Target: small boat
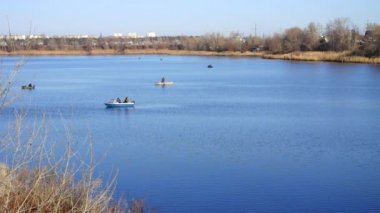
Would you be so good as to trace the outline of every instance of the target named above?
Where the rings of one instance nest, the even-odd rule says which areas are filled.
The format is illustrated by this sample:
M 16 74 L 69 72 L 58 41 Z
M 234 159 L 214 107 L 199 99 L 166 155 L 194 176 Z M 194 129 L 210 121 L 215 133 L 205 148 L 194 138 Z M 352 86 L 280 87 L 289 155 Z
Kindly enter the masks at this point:
M 212 68 L 214 67 L 210 64 L 206 67 L 211 68 Z
M 134 107 L 135 103 L 135 101 L 121 102 L 119 102 L 115 99 L 111 99 L 111 100 L 105 103 L 106 107 Z
M 175 83 L 171 81 L 159 81 L 155 83 L 155 85 L 160 86 L 165 86 L 172 85 Z
M 24 90 L 34 90 L 35 89 L 35 85 L 29 84 L 27 85 L 23 85 L 21 88 Z

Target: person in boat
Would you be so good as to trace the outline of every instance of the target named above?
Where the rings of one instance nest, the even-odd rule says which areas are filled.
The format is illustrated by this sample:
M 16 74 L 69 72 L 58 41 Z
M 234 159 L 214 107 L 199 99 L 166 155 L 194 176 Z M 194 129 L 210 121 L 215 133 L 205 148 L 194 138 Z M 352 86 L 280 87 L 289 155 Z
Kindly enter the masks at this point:
M 161 83 L 164 83 L 165 82 L 165 78 L 163 76 L 161 79 Z
M 124 103 L 128 103 L 129 102 L 128 97 L 127 95 L 124 100 Z
M 32 83 L 30 83 L 26 86 L 31 87 L 32 87 Z
M 118 103 L 121 103 L 121 101 L 119 97 L 116 99 L 117 104 Z

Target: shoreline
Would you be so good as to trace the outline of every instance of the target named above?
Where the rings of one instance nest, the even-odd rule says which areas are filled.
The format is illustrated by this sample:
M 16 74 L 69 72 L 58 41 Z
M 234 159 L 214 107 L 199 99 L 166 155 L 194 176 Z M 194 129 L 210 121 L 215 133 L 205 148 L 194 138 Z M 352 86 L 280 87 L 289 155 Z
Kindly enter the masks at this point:
M 180 55 L 203 56 L 225 56 L 248 57 L 260 57 L 263 55 L 262 52 L 239 52 L 229 51 L 221 52 L 205 51 L 183 50 L 158 49 L 129 49 L 121 52 L 110 49 L 105 50 L 101 49 L 95 49 L 91 51 L 77 50 L 22 50 L 16 51 L 9 53 L 5 51 L 0 51 L 0 56 L 52 56 L 56 55 L 58 56 L 71 55 L 75 56 L 76 55 L 89 55 L 87 56 L 96 55 Z
M 77 50 L 34 50 L 16 51 L 9 53 L 5 51 L 0 51 L 0 56 L 72 56 L 89 55 L 87 56 L 96 55 L 177 55 L 200 56 L 217 56 L 240 57 L 256 57 L 266 59 L 301 61 L 327 62 L 350 63 L 373 64 L 380 64 L 380 57 L 371 58 L 360 56 L 352 56 L 347 52 L 320 52 L 316 51 L 304 52 L 295 52 L 283 54 L 273 54 L 265 51 L 255 52 L 237 52 L 229 51 L 221 52 L 203 51 L 181 50 L 157 49 L 131 49 L 120 52 L 110 49 L 105 50 L 101 49 L 95 49 L 91 51 Z

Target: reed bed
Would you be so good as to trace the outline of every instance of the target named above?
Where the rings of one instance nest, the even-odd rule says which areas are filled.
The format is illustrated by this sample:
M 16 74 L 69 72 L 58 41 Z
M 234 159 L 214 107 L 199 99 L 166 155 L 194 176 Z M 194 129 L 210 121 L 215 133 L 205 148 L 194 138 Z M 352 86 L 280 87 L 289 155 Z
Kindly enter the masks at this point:
M 9 53 L 4 51 L 0 51 L 0 55 L 7 56 L 28 56 L 51 55 L 141 55 L 181 55 L 204 56 L 219 56 L 242 57 L 260 57 L 266 59 L 291 60 L 302 61 L 324 61 L 328 62 L 353 63 L 380 64 L 380 57 L 376 57 L 370 58 L 362 56 L 353 56 L 349 51 L 341 52 L 321 52 L 317 51 L 301 52 L 295 52 L 283 54 L 275 54 L 265 51 L 252 52 L 248 51 L 244 52 L 230 51 L 217 52 L 213 51 L 178 50 L 162 49 L 127 49 L 123 51 L 117 51 L 109 49 L 94 49 L 90 51 L 78 50 L 26 50 L 24 51 L 20 50 Z
M 350 52 L 318 52 L 315 51 L 311 52 L 296 52 L 284 54 L 273 54 L 267 53 L 262 56 L 263 58 L 268 59 L 292 60 L 303 61 L 324 61 L 328 62 L 351 63 L 359 63 L 376 64 L 380 64 L 380 57 L 371 58 L 360 56 L 352 56 Z

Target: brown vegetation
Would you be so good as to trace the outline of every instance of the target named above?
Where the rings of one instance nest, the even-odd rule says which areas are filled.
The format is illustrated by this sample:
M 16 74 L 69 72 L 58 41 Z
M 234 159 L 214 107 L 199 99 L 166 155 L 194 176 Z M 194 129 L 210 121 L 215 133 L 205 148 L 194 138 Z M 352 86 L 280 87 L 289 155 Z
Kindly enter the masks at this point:
M 119 203 L 113 203 L 112 198 L 115 177 L 112 179 L 109 184 L 105 184 L 99 179 L 93 177 L 94 166 L 91 146 L 88 160 L 81 158 L 78 153 L 74 151 L 74 143 L 69 129 L 66 130 L 66 148 L 64 154 L 60 157 L 54 148 L 53 139 L 49 138 L 49 131 L 43 116 L 37 125 L 30 126 L 24 125 L 24 113 L 16 113 L 15 122 L 10 127 L 6 133 L 0 140 L 0 151 L 1 161 L 7 164 L 0 163 L 0 212 L 126 212 L 127 209 Z
M 260 57 L 266 59 L 292 60 L 307 61 L 324 61 L 328 62 L 353 63 L 380 64 L 380 57 L 366 57 L 352 54 L 350 51 L 339 52 L 327 51 L 329 52 L 319 51 L 299 51 L 287 53 L 280 53 L 274 54 L 268 51 L 259 51 L 253 52 L 249 51 L 243 52 L 226 51 L 222 52 L 202 51 L 180 50 L 158 49 L 142 49 L 126 50 L 122 53 L 117 53 L 112 50 L 93 49 L 90 55 L 113 55 L 117 54 L 130 55 L 137 55 L 141 54 L 146 55 L 183 55 L 206 56 L 218 56 L 241 57 Z M 61 50 L 51 51 L 46 50 L 42 51 L 15 51 L 10 54 L 9 53 L 0 51 L 0 55 L 33 55 L 37 56 L 42 55 L 88 55 L 88 53 L 82 50 L 60 51 Z
M 353 55 L 349 52 L 319 52 L 314 51 L 310 52 L 295 52 L 283 54 L 263 54 L 262 58 L 269 59 L 294 60 L 303 61 L 324 61 L 329 62 L 350 63 L 361 63 L 376 64 L 380 64 L 380 57 L 374 57 L 370 58 L 362 56 L 357 56 Z

